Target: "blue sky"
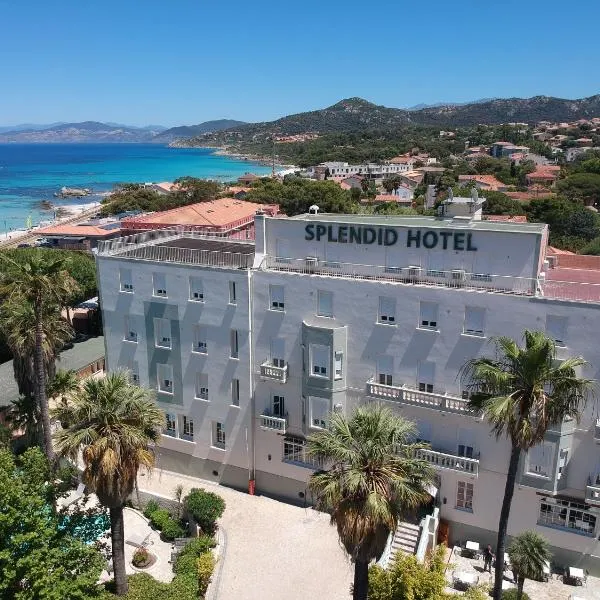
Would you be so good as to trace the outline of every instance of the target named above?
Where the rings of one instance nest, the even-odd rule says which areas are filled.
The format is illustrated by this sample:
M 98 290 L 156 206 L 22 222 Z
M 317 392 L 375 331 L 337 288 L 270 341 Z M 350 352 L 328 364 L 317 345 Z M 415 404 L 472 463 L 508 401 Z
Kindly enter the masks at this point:
M 400 107 L 443 101 L 465 101 L 488 97 L 527 97 L 540 94 L 576 98 L 600 93 L 599 0 L 453 0 L 386 0 L 379 2 L 302 1 L 122 0 L 0 0 L 0 75 L 0 125 L 62 121 L 100 120 L 134 124 L 191 124 L 217 118 L 233 118 L 250 121 L 269 120 L 284 115 L 328 106 L 345 97 L 359 96 L 381 105 Z

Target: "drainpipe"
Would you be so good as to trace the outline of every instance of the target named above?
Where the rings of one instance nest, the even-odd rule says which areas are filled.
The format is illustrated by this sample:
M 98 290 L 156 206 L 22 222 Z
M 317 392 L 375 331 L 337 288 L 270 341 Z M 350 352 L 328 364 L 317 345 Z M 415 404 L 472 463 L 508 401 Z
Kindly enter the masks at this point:
M 253 325 L 253 276 L 252 267 L 248 271 L 248 295 L 249 299 L 248 308 L 248 348 L 249 364 L 250 414 L 249 423 L 246 427 L 246 445 L 248 465 L 248 493 L 253 496 L 255 492 L 255 405 L 254 378 Z M 250 440 L 247 439 L 249 434 Z M 249 441 L 250 447 L 247 446 Z

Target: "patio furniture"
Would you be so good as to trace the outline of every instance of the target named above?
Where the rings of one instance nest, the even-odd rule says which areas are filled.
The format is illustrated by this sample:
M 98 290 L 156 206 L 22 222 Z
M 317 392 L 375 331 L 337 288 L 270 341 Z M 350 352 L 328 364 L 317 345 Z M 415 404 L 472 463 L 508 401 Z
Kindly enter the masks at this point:
M 586 575 L 582 569 L 573 567 L 569 567 L 565 572 L 563 576 L 563 582 L 572 585 L 579 586 L 583 586 L 586 582 Z
M 460 590 L 465 590 L 469 588 L 478 584 L 479 578 L 475 573 L 468 572 L 464 571 L 455 571 L 452 576 L 453 588 Z
M 465 546 L 463 553 L 465 556 L 477 559 L 479 558 L 481 552 L 479 543 L 471 541 L 466 541 Z
M 138 532 L 134 532 L 126 538 L 126 543 L 127 543 L 135 547 L 140 547 L 138 548 L 144 547 L 147 543 L 148 538 L 150 534 L 143 534 Z

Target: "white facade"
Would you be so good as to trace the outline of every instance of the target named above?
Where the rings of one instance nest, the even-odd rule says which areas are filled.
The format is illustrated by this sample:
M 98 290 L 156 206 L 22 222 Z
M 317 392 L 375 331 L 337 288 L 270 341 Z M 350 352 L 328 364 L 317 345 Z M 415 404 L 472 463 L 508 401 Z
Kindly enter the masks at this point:
M 406 164 L 386 163 L 372 163 L 356 165 L 352 165 L 344 162 L 324 162 L 319 167 L 329 169 L 329 173 L 331 177 L 346 177 L 352 175 L 360 175 L 372 178 L 383 178 L 409 171 L 413 165 Z M 315 177 L 316 167 L 308 167 L 307 172 L 310 177 Z
M 421 437 L 432 445 L 423 455 L 436 466 L 440 479 L 437 499 L 442 519 L 449 521 L 451 541 L 472 538 L 492 544 L 499 516 L 510 449 L 506 440 L 495 441 L 486 422 L 469 413 L 457 373 L 466 360 L 492 352 L 491 337 L 505 334 L 520 340 L 524 328 L 544 330 L 556 338 L 561 356 L 582 355 L 592 364 L 583 374 L 598 380 L 599 301 L 581 302 L 576 288 L 547 283 L 543 271 L 547 229 L 544 225 L 483 222 L 463 217 L 380 217 L 317 214 L 285 219 L 256 215 L 256 252 L 248 256 L 248 243 L 208 252 L 214 242 L 180 233 L 155 241 L 139 236 L 128 245 L 108 242 L 99 249 L 98 264 L 109 370 L 136 367 L 141 384 L 156 388 L 158 364 L 173 364 L 173 394 L 157 393 L 161 407 L 176 416 L 175 435 L 164 435 L 160 456 L 161 465 L 244 488 L 253 478 L 257 491 L 298 502 L 307 499 L 307 480 L 314 467 L 304 453 L 304 439 L 325 425 L 332 410 L 350 414 L 357 404 L 380 400 L 417 423 Z M 522 460 L 509 525 L 509 535 L 534 527 L 548 539 L 558 560 L 600 571 L 600 446 L 596 427 L 597 405 L 590 402 L 580 423 L 563 423 L 548 434 L 546 443 Z M 172 349 L 156 348 L 162 341 L 162 318 L 170 320 Z M 200 277 L 204 296 L 202 303 L 190 299 L 190 284 Z M 194 440 L 182 439 L 183 416 L 194 419 Z M 232 405 L 231 379 L 239 380 L 239 406 Z M 239 331 L 238 358 L 231 358 L 232 330 Z M 208 344 L 205 356 L 193 351 L 194 339 Z M 166 297 L 155 297 L 156 288 L 166 276 Z M 136 341 L 124 341 L 133 325 L 137 322 Z M 231 283 L 236 282 L 236 305 L 230 305 Z M 217 439 L 216 423 L 220 423 L 226 440 Z M 200 396 L 207 380 L 208 401 Z M 207 377 L 195 384 L 198 373 Z M 182 253 L 169 246 L 186 247 Z

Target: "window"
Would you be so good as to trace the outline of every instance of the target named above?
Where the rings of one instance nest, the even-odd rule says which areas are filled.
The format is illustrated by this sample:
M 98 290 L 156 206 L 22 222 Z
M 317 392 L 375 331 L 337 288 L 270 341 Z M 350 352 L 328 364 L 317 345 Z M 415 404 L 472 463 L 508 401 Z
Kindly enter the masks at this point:
M 221 449 L 225 449 L 226 439 L 224 427 L 221 422 L 213 422 L 213 437 L 212 444 L 213 446 Z
M 379 297 L 379 311 L 378 322 L 385 324 L 395 324 L 396 320 L 395 317 L 396 307 L 396 303 L 395 299 L 387 297 Z
M 312 428 L 326 429 L 329 423 L 330 403 L 328 399 L 316 397 L 309 397 L 310 424 Z
M 597 516 L 588 512 L 586 505 L 571 501 L 552 498 L 545 498 L 541 500 L 538 521 L 539 525 L 569 529 L 575 532 L 587 535 L 593 535 L 595 531 Z
M 191 351 L 199 353 L 207 353 L 207 333 L 205 328 L 197 324 L 194 328 L 194 334 L 193 347 Z
M 239 354 L 239 346 L 238 331 L 233 329 L 230 332 L 230 358 L 238 358 Z
M 333 318 L 333 294 L 330 292 L 318 290 L 317 295 L 317 316 L 328 317 Z
M 380 356 L 377 360 L 377 380 L 379 384 L 386 385 L 393 385 L 393 357 L 389 356 Z
M 134 318 L 130 316 L 125 316 L 124 321 L 124 340 L 126 341 L 138 343 L 138 336 L 137 331 L 135 325 Z
M 417 382 L 419 391 L 429 392 L 430 393 L 434 391 L 435 363 L 431 361 L 422 361 L 418 363 L 417 374 Z
M 172 413 L 166 413 L 166 425 L 164 433 L 171 436 L 176 437 L 177 433 L 176 432 L 176 415 Z
M 230 281 L 229 284 L 229 303 L 232 304 L 236 304 L 237 300 L 236 286 L 236 282 L 234 281 Z
M 557 346 L 565 346 L 566 344 L 567 318 L 558 316 L 547 315 L 546 322 L 546 332 L 549 337 L 554 340 Z
M 191 301 L 202 302 L 204 301 L 204 294 L 202 280 L 196 277 L 190 277 L 189 282 L 189 297 Z
M 130 269 L 119 269 L 120 283 L 120 291 L 123 292 L 133 293 L 134 289 L 132 278 L 132 273 Z
M 208 401 L 209 399 L 208 379 L 208 375 L 204 373 L 197 373 L 195 383 L 195 398 Z
M 465 309 L 465 316 L 463 332 L 468 335 L 483 336 L 484 334 L 484 323 L 485 309 L 477 307 L 471 307 L 467 306 Z
M 131 374 L 131 382 L 135 385 L 139 385 L 140 380 L 139 377 L 139 369 L 137 361 L 132 361 L 129 365 L 129 370 Z
M 240 394 L 240 388 L 239 379 L 233 378 L 231 384 L 231 404 L 234 406 L 239 406 Z
M 285 418 L 285 400 L 284 396 L 278 395 L 274 395 L 272 399 L 272 414 L 274 417 Z
M 157 297 L 167 297 L 166 276 L 163 274 L 155 273 L 153 276 L 153 295 Z
M 276 239 L 276 261 L 282 263 L 287 263 L 291 262 L 291 255 L 289 241 L 286 239 Z
M 157 367 L 158 391 L 166 393 L 173 393 L 173 373 L 171 365 L 163 364 L 159 364 Z
M 328 377 L 328 368 L 330 360 L 330 350 L 328 346 L 314 344 L 310 344 L 310 351 L 311 375 L 321 377 Z
M 550 442 L 543 442 L 531 448 L 530 447 L 526 457 L 526 473 L 529 475 L 533 475 L 541 477 L 548 477 L 550 476 L 554 455 L 554 444 Z
M 160 318 L 155 318 L 154 320 L 155 342 L 155 346 L 163 348 L 171 348 L 171 325 L 169 320 Z
M 473 507 L 473 499 L 474 485 L 471 483 L 459 481 L 457 485 L 457 489 L 456 508 L 464 510 L 472 511 Z
M 343 373 L 343 352 L 334 352 L 334 379 L 338 380 L 342 379 Z
M 417 433 L 415 441 L 419 443 L 423 443 L 430 444 L 432 437 L 432 426 L 430 422 L 422 420 L 416 421 Z
M 183 433 L 182 438 L 193 442 L 194 436 L 194 424 L 193 419 L 184 415 L 182 419 L 183 423 Z
M 283 368 L 285 367 L 285 362 L 284 358 L 285 352 L 285 343 L 284 339 L 280 338 L 275 338 L 271 340 L 271 361 L 273 366 Z
M 475 458 L 475 444 L 474 435 L 473 431 L 464 428 L 460 428 L 458 434 L 457 451 L 457 455 L 461 457 L 471 458 Z
M 270 306 L 269 304 L 271 310 L 283 311 L 285 307 L 284 296 L 284 287 L 280 285 L 271 285 L 270 288 Z
M 419 327 L 427 329 L 437 329 L 438 325 L 438 303 L 422 302 L 420 304 L 420 314 Z

